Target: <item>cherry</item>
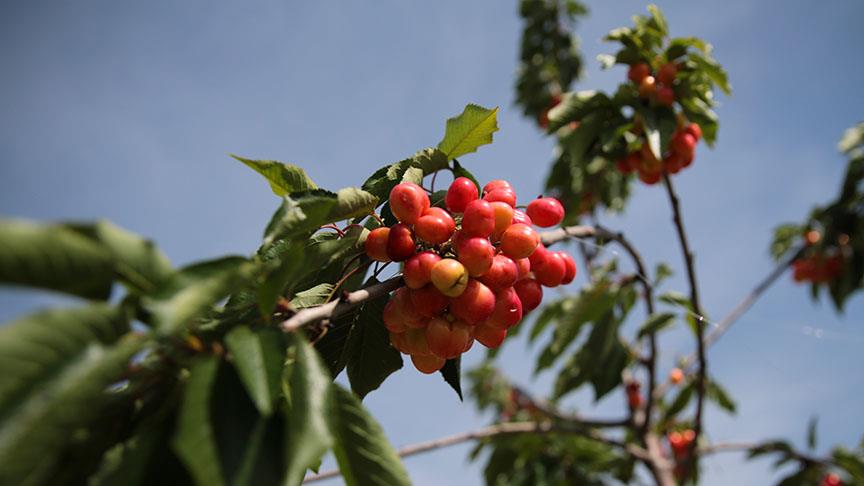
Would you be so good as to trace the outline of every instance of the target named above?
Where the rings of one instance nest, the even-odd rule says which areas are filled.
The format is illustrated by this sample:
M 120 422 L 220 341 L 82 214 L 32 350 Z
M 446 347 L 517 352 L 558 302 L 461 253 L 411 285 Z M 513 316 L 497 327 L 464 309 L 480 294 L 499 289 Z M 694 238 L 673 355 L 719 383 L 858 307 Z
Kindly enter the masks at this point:
M 485 194 L 483 199 L 491 203 L 498 201 L 506 203 L 511 207 L 515 208 L 517 199 L 514 191 L 509 188 L 497 188 Z
M 473 237 L 461 241 L 457 249 L 458 259 L 466 268 L 470 276 L 477 277 L 486 273 L 492 267 L 494 256 L 494 246 L 487 238 Z
M 401 222 L 410 225 L 415 223 L 420 217 L 424 211 L 430 207 L 430 202 L 425 190 L 418 185 L 410 182 L 404 182 L 394 186 L 390 193 L 389 201 L 391 210 L 394 216 Z
M 662 172 L 650 172 L 640 169 L 638 175 L 639 179 L 645 184 L 652 185 L 658 183 L 662 177 Z
M 406 342 L 406 337 L 405 333 L 395 333 L 391 331 L 389 334 L 390 341 L 394 348 L 398 350 L 400 353 L 409 354 Z
M 549 227 L 557 225 L 564 219 L 564 209 L 562 204 L 557 199 L 549 197 L 540 197 L 530 202 L 527 207 L 527 214 L 535 224 L 540 227 Z
M 387 244 L 387 253 L 391 260 L 398 262 L 406 260 L 415 253 L 415 243 L 410 228 L 406 225 L 402 223 L 397 223 L 390 228 Z
M 640 97 L 644 98 L 648 98 L 654 94 L 657 88 L 656 81 L 654 77 L 649 75 L 643 78 L 639 84 L 638 91 Z
M 500 238 L 504 231 L 512 224 L 515 210 L 508 203 L 501 201 L 495 201 L 490 203 L 493 209 L 495 221 L 495 225 L 493 233 L 493 236 L 496 240 Z
M 489 182 L 483 187 L 483 191 L 484 195 L 494 190 L 499 189 L 513 189 L 511 184 L 505 180 L 496 179 Z
M 385 262 L 389 262 L 390 259 L 387 253 L 387 244 L 390 232 L 390 227 L 382 227 L 371 230 L 364 243 L 364 248 L 368 257 L 376 261 Z
M 522 305 L 523 313 L 526 313 L 538 307 L 542 301 L 543 293 L 541 285 L 535 279 L 527 278 L 516 282 L 513 287 L 519 298 Z
M 473 324 L 487 319 L 492 313 L 495 307 L 495 294 L 486 285 L 475 279 L 470 279 L 464 291 L 458 296 L 451 299 L 450 304 L 450 313 L 470 324 Z
M 546 248 L 541 242 L 537 246 L 532 254 L 528 258 L 532 269 L 543 264 L 541 263 L 544 262 L 549 252 Z
M 558 253 L 564 261 L 565 265 L 565 273 L 563 278 L 561 282 L 563 284 L 569 284 L 574 280 L 577 273 L 577 268 L 576 263 L 574 259 L 570 254 L 560 251 L 556 253 Z
M 422 373 L 427 374 L 431 374 L 442 369 L 446 361 L 446 360 L 433 355 L 421 356 L 411 354 L 411 360 L 415 368 Z
M 445 202 L 447 209 L 454 213 L 462 213 L 470 202 L 478 199 L 479 197 L 477 186 L 469 179 L 465 177 L 457 177 L 451 184 L 445 197 Z
M 440 244 L 448 241 L 455 231 L 456 224 L 453 218 L 446 210 L 435 207 L 430 207 L 424 211 L 423 215 L 416 221 L 414 229 L 419 239 L 431 244 Z
M 673 151 L 684 156 L 692 156 L 694 152 L 696 143 L 697 143 L 696 138 L 691 134 L 684 132 L 677 132 L 672 138 L 670 144 Z
M 838 475 L 834 473 L 829 473 L 824 475 L 821 481 L 820 486 L 842 486 L 842 481 Z
M 679 153 L 673 152 L 663 160 L 663 164 L 667 172 L 674 174 L 678 173 L 680 170 L 684 168 L 685 159 Z
M 659 70 L 657 76 L 657 80 L 661 83 L 667 86 L 671 86 L 674 82 L 678 72 L 678 68 L 676 64 L 672 63 L 665 63 Z
M 432 319 L 426 331 L 426 335 L 429 348 L 433 355 L 437 356 L 444 359 L 450 359 L 458 357 L 470 343 L 472 339 L 468 325 L 464 322 L 460 320 L 450 322 L 446 319 L 440 317 Z
M 508 256 L 515 259 L 527 258 L 533 253 L 540 243 L 540 236 L 534 229 L 527 225 L 519 223 L 511 225 L 501 236 L 500 248 L 503 253 Z
M 529 258 L 515 259 L 513 263 L 516 263 L 517 269 L 517 280 L 521 280 L 528 277 L 530 274 L 531 267 Z
M 505 329 L 509 329 L 519 323 L 523 316 L 523 311 L 522 304 L 514 288 L 510 287 L 495 294 L 495 307 L 492 314 L 486 321 L 486 324 Z
M 533 225 L 533 222 L 529 216 L 524 212 L 520 210 L 514 210 L 513 218 L 512 220 L 512 224 L 525 224 L 529 226 Z
M 431 280 L 434 285 L 440 292 L 449 297 L 455 297 L 460 295 L 465 289 L 468 283 L 468 274 L 464 266 L 459 262 L 450 258 L 445 258 L 434 265 L 431 271 Z
M 657 89 L 656 94 L 656 100 L 659 105 L 666 106 L 673 106 L 675 99 L 675 94 L 672 88 L 664 86 Z
M 404 333 L 407 328 L 404 321 L 400 307 L 400 302 L 394 298 L 387 301 L 383 311 L 383 322 L 386 328 L 392 333 Z
M 429 349 L 425 329 L 421 329 L 409 328 L 404 334 L 404 345 L 409 354 L 413 356 L 427 356 L 431 355 L 431 351 Z
M 412 289 L 408 294 L 410 298 L 404 302 L 412 307 L 413 312 L 423 317 L 430 318 L 440 315 L 446 308 L 448 304 L 448 299 L 434 285 L 430 284 L 418 289 Z
M 474 328 L 474 338 L 486 347 L 492 349 L 500 347 L 506 337 L 507 333 L 506 329 L 500 328 L 487 323 L 481 323 Z
M 650 68 L 647 63 L 637 63 L 630 66 L 627 76 L 629 80 L 633 82 L 638 85 L 644 79 L 650 75 Z
M 398 312 L 396 316 L 401 318 L 404 325 L 410 328 L 425 328 L 428 324 L 429 318 L 422 315 L 417 311 L 416 307 L 412 305 L 409 289 L 405 287 L 401 287 L 396 291 L 392 300 L 397 301 L 397 308 Z
M 498 292 L 510 287 L 517 281 L 518 275 L 518 269 L 516 263 L 510 258 L 503 254 L 499 254 L 494 257 L 492 266 L 484 275 L 480 277 L 480 281 L 494 291 Z
M 699 124 L 695 123 L 690 123 L 685 127 L 684 131 L 694 137 L 698 142 L 702 137 L 702 130 Z
M 405 263 L 403 269 L 403 279 L 407 287 L 414 289 L 418 289 L 428 284 L 431 280 L 431 269 L 441 258 L 439 255 L 431 251 L 424 251 L 410 257 Z
M 494 210 L 489 202 L 484 200 L 476 200 L 468 204 L 464 212 L 462 223 L 462 230 L 466 235 L 480 237 L 488 237 L 493 233 L 495 226 Z
M 566 273 L 566 263 L 559 252 L 547 252 L 546 258 L 537 265 L 532 264 L 532 270 L 535 276 L 536 280 L 546 287 L 555 287 L 561 284 Z
M 672 384 L 676 385 L 682 382 L 684 378 L 684 372 L 679 368 L 673 368 L 670 372 L 669 376 L 669 380 Z

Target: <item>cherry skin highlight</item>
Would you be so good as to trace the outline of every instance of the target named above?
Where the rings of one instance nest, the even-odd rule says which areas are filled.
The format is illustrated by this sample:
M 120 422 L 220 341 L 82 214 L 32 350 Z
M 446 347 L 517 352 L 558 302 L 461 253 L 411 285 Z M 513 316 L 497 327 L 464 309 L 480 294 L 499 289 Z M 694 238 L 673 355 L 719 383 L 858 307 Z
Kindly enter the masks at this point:
M 513 221 L 512 219 L 512 224 L 525 224 L 529 226 L 533 226 L 533 222 L 529 216 L 523 211 L 516 209 L 518 210 L 514 210 Z
M 512 185 L 508 181 L 504 180 L 497 179 L 489 182 L 483 188 L 483 193 L 484 195 L 493 191 L 497 189 L 512 189 Z
M 421 216 L 424 211 L 430 207 L 430 202 L 425 190 L 418 185 L 410 182 L 404 182 L 394 186 L 390 193 L 389 202 L 391 211 L 396 218 L 401 222 L 412 226 Z
M 628 79 L 637 85 L 641 83 L 643 79 L 644 79 L 650 75 L 650 67 L 645 63 L 637 63 L 629 67 L 628 74 Z
M 485 194 L 483 199 L 489 202 L 503 202 L 509 205 L 510 207 L 515 208 L 517 199 L 514 190 L 507 188 L 497 188 Z
M 479 194 L 476 185 L 469 179 L 465 177 L 458 177 L 451 184 L 445 197 L 445 204 L 448 210 L 454 213 L 462 213 L 470 202 L 479 199 Z

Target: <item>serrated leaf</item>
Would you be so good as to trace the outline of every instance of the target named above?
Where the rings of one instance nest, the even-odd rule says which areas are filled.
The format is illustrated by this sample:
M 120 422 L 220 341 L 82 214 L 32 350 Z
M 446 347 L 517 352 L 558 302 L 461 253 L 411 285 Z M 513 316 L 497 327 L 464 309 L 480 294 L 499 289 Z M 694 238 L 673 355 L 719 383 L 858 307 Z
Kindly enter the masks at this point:
M 5 413 L 0 424 L 0 484 L 44 484 L 53 476 L 60 455 L 80 439 L 76 432 L 98 427 L 106 411 L 116 403 L 117 396 L 106 389 L 118 380 L 126 369 L 132 356 L 141 350 L 146 342 L 145 337 L 131 335 L 110 346 L 93 343 L 79 349 L 78 353 L 61 362 L 53 371 L 52 376 L 43 380 L 27 397 L 17 401 L 14 407 Z
M 300 484 L 309 466 L 314 465 L 333 444 L 333 437 L 328 422 L 328 412 L 331 408 L 333 388 L 330 376 L 314 349 L 301 335 L 294 333 L 290 335 L 295 360 L 288 370 L 287 383 L 290 399 L 290 407 L 288 411 L 288 434 L 285 479 L 283 484 L 290 485 Z
M 410 479 L 398 455 L 388 441 L 381 427 L 365 409 L 355 395 L 333 384 L 333 398 L 328 419 L 335 439 L 334 452 L 341 473 L 347 486 L 388 486 L 411 485 Z
M 460 400 L 463 401 L 463 397 L 461 385 L 461 356 L 456 358 L 447 360 L 441 370 L 439 371 L 444 380 L 457 394 Z
M 392 188 L 402 180 L 408 170 L 412 168 L 420 168 L 425 176 L 448 167 L 448 159 L 446 154 L 436 148 L 428 148 L 419 151 L 410 157 L 379 169 L 363 183 L 362 189 L 378 197 L 380 202 L 386 201 Z
M 381 298 L 366 302 L 356 316 L 353 323 L 345 350 L 347 357 L 347 371 L 352 391 L 362 399 L 370 392 L 378 388 L 388 376 L 403 366 L 403 360 L 398 350 L 391 346 L 388 332 L 383 323 L 383 309 L 389 297 L 385 296 Z
M 264 242 L 266 247 L 281 239 L 292 239 L 296 237 L 307 237 L 323 225 L 347 219 L 363 216 L 373 212 L 378 203 L 378 198 L 374 195 L 361 189 L 349 187 L 342 189 L 336 193 L 320 189 L 299 193 L 295 193 L 284 199 L 282 207 L 276 213 L 268 226 Z
M 251 397 L 262 416 L 268 416 L 273 413 L 275 404 L 280 397 L 280 388 L 281 374 L 284 361 L 284 349 L 280 333 L 274 329 L 267 329 L 255 332 L 245 326 L 238 326 L 231 330 L 225 337 L 225 342 L 233 358 L 233 363 L 249 396 Z
M 303 169 L 296 165 L 270 160 L 255 160 L 244 158 L 233 154 L 230 156 L 256 171 L 267 179 L 274 194 L 278 196 L 285 196 L 293 192 L 313 190 L 319 188 L 306 173 Z
M 151 313 L 154 325 L 162 333 L 169 334 L 181 331 L 194 326 L 194 320 L 213 308 L 216 303 L 250 282 L 256 266 L 244 258 L 238 257 L 227 257 L 200 263 L 186 267 L 177 272 L 156 292 L 142 300 L 144 307 Z
M 220 362 L 218 358 L 211 356 L 199 359 L 189 368 L 189 374 L 178 416 L 175 434 L 171 442 L 172 447 L 198 484 L 221 485 L 225 483 L 217 449 L 210 414 L 210 401 Z
M 378 197 L 361 189 L 353 187 L 340 189 L 337 193 L 337 203 L 329 215 L 327 223 L 329 223 L 366 215 L 374 211 L 378 204 Z
M 468 153 L 475 152 L 480 146 L 491 143 L 493 139 L 493 133 L 498 130 L 497 119 L 498 108 L 489 109 L 473 104 L 468 104 L 462 114 L 447 120 L 444 138 L 438 145 L 438 149 L 447 155 L 449 161 Z
M 666 312 L 664 313 L 658 313 L 652 314 L 640 328 L 638 334 L 638 338 L 642 338 L 648 335 L 653 334 L 665 328 L 674 323 L 675 314 Z
M 736 411 L 736 404 L 725 389 L 715 381 L 709 380 L 706 384 L 706 398 L 707 398 L 715 403 L 722 409 L 733 415 Z
M 18 220 L 0 219 L 0 283 L 49 289 L 91 299 L 105 299 L 109 297 L 115 276 L 111 258 L 101 245 L 70 229 L 55 225 L 41 225 Z
M 328 297 L 332 295 L 334 289 L 334 285 L 329 283 L 322 283 L 304 291 L 299 292 L 295 294 L 291 301 L 292 307 L 299 309 L 320 305 L 327 302 Z

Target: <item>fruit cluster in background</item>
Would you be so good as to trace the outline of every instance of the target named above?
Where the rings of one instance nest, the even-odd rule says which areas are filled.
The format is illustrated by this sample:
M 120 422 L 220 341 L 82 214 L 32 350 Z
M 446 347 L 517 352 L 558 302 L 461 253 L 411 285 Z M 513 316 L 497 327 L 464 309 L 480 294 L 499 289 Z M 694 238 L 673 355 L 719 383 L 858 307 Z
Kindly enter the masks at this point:
M 702 135 L 701 127 L 695 123 L 681 123 L 670 139 L 669 149 L 661 160 L 654 156 L 646 140 L 642 139 L 642 146 L 616 162 L 617 169 L 626 174 L 637 172 L 640 180 L 645 183 L 651 185 L 659 182 L 664 171 L 669 174 L 676 174 L 693 163 L 695 155 L 695 148 Z M 636 128 L 640 128 L 637 123 Z
M 398 223 L 372 230 L 364 243 L 366 255 L 379 262 L 403 262 L 402 274 L 405 285 L 394 292 L 385 306 L 383 320 L 389 332 L 392 345 L 401 352 L 410 355 L 415 368 L 424 373 L 432 373 L 442 368 L 447 360 L 457 357 L 471 348 L 475 340 L 489 348 L 500 347 L 510 328 L 517 325 L 526 313 L 538 307 L 543 297 L 542 286 L 553 287 L 572 282 L 577 270 L 574 258 L 565 252 L 546 250 L 533 226 L 550 227 L 560 224 L 564 216 L 564 208 L 555 198 L 539 197 L 528 204 L 524 211 L 518 209 L 515 191 L 507 181 L 495 180 L 485 185 L 481 194 L 474 182 L 464 177 L 458 177 L 451 184 L 440 207 L 433 205 L 426 190 L 414 183 L 402 182 L 390 191 L 389 206 Z
M 842 254 L 838 250 L 828 251 L 821 251 L 813 250 L 807 252 L 792 263 L 793 271 L 793 279 L 797 282 L 828 283 L 837 278 L 842 273 L 844 260 Z M 805 244 L 807 248 L 815 248 L 821 239 L 821 232 L 814 230 L 809 230 L 804 235 Z M 848 243 L 848 236 L 841 235 L 841 247 Z

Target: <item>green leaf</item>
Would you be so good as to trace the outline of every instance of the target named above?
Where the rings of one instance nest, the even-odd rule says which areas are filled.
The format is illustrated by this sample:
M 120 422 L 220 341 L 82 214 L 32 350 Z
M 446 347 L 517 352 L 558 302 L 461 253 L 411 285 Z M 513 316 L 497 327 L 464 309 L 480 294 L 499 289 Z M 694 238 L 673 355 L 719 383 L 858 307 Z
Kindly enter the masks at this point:
M 98 470 L 88 478 L 88 486 L 108 486 L 120 484 L 127 486 L 136 486 L 143 483 L 147 466 L 156 448 L 162 445 L 165 437 L 165 427 L 155 427 L 151 426 L 146 428 L 140 428 L 140 432 L 128 440 L 116 445 L 104 453 L 103 458 Z
M 284 352 L 281 333 L 274 329 L 267 329 L 255 332 L 245 326 L 238 326 L 231 330 L 225 337 L 225 342 L 233 357 L 233 363 L 249 395 L 262 415 L 268 416 L 273 413 L 276 402 L 280 395 L 281 374 L 284 361 Z
M 817 443 L 817 428 L 818 420 L 815 416 L 810 419 L 808 423 L 807 436 L 807 442 L 808 448 L 812 451 L 816 449 Z
M 441 370 L 439 371 L 445 381 L 457 394 L 460 400 L 463 401 L 463 397 L 461 385 L 461 355 L 459 357 L 447 360 Z
M 714 380 L 709 380 L 706 384 L 706 398 L 714 402 L 722 409 L 732 414 L 736 413 L 736 405 L 726 390 Z
M 426 148 L 403 160 L 381 168 L 377 171 L 364 182 L 362 189 L 378 197 L 380 203 L 389 199 L 389 193 L 395 185 L 402 181 L 407 171 L 412 168 L 422 169 L 424 176 L 448 168 L 448 158 L 446 153 L 434 148 Z
M 250 282 L 254 269 L 254 264 L 242 257 L 225 257 L 220 259 L 200 263 L 181 269 L 159 290 L 142 300 L 143 305 L 152 315 L 153 322 L 159 331 L 166 334 L 178 332 L 194 326 L 194 320 L 213 308 L 217 302 Z
M 211 398 L 220 362 L 218 358 L 210 356 L 198 359 L 190 368 L 183 399 L 179 412 L 175 434 L 171 442 L 173 449 L 195 479 L 197 484 L 218 485 L 224 484 L 223 476 L 210 415 Z
M 322 225 L 366 215 L 373 212 L 378 203 L 378 198 L 369 192 L 356 188 L 344 188 L 336 193 L 319 189 L 300 193 L 295 193 L 285 199 L 282 206 L 271 221 L 265 235 L 265 246 L 269 246 L 279 239 L 292 239 L 296 237 L 306 237 L 314 232 Z
M 479 182 L 473 174 L 462 166 L 462 164 L 454 160 L 453 165 L 453 174 L 454 178 L 465 177 L 472 181 L 478 190 L 478 194 L 482 192 L 482 187 Z
M 79 349 L 79 353 L 66 359 L 25 398 L 17 401 L 14 407 L 3 414 L 0 424 L 0 484 L 45 484 L 55 474 L 59 459 L 64 450 L 86 440 L 80 432 L 103 427 L 104 414 L 121 398 L 107 388 L 119 380 L 133 355 L 140 351 L 147 341 L 141 336 L 131 336 L 110 347 L 94 343 Z
M 53 290 L 91 299 L 107 299 L 111 293 L 114 271 L 111 258 L 101 245 L 78 233 L 62 226 L 52 225 L 40 225 L 18 220 L 0 219 L 0 283 L 26 286 Z
M 727 95 L 731 95 L 731 87 L 728 81 L 728 76 L 722 66 L 709 56 L 695 53 L 691 53 L 690 60 L 694 61 L 697 65 L 711 80 L 715 84 Z
M 662 12 L 657 5 L 653 4 L 649 4 L 647 8 L 651 15 L 653 21 L 660 32 L 662 36 L 668 35 L 668 23 L 665 17 Z
M 398 455 L 388 441 L 381 427 L 364 408 L 358 399 L 349 392 L 333 384 L 333 398 L 329 416 L 333 434 L 335 438 L 334 451 L 342 476 L 348 486 L 387 486 L 410 485 L 410 479 Z
M 449 161 L 468 153 L 475 152 L 480 146 L 491 143 L 493 139 L 493 133 L 498 130 L 497 119 L 498 108 L 489 109 L 473 104 L 468 104 L 460 115 L 447 120 L 444 138 L 438 145 L 438 149 L 447 154 Z
M 690 299 L 685 295 L 678 292 L 672 291 L 668 291 L 658 297 L 658 300 L 664 303 L 674 306 L 682 308 L 689 311 L 692 311 L 692 305 Z
M 388 376 L 403 366 L 403 360 L 398 350 L 391 346 L 388 332 L 383 323 L 383 309 L 389 297 L 385 296 L 374 300 L 366 302 L 356 316 L 351 329 L 345 351 L 347 355 L 347 373 L 352 391 L 362 399 L 370 392 L 378 388 Z M 366 284 L 375 283 L 374 279 Z
M 659 285 L 674 274 L 671 268 L 668 264 L 662 262 L 657 264 L 655 271 L 655 276 L 653 285 L 656 289 Z
M 288 432 L 285 485 L 299 484 L 310 466 L 314 465 L 333 444 L 333 436 L 327 421 L 332 399 L 333 388 L 330 376 L 316 352 L 308 342 L 298 334 L 290 334 L 293 343 L 294 361 L 287 371 L 287 387 L 290 392 L 290 407 L 288 411 Z
M 299 309 L 316 306 L 326 303 L 328 299 L 332 294 L 334 290 L 334 285 L 329 283 L 322 283 L 304 291 L 299 292 L 295 294 L 291 301 L 292 307 Z
M 257 172 L 267 179 L 274 194 L 278 196 L 285 196 L 293 192 L 313 190 L 319 188 L 306 173 L 303 169 L 295 165 L 271 160 L 256 160 L 248 159 L 232 154 L 231 156 Z
M 661 140 L 661 134 L 659 121 L 654 111 L 649 109 L 641 110 L 645 133 L 649 147 L 652 153 L 657 160 L 663 160 L 663 154 Z
M 650 315 L 644 324 L 643 324 L 638 333 L 638 338 L 642 338 L 648 335 L 653 334 L 665 328 L 674 323 L 675 314 L 666 312 L 662 313 L 657 313 Z
M 665 411 L 664 416 L 664 422 L 674 418 L 678 414 L 688 405 L 694 393 L 695 389 L 694 383 L 691 382 L 684 386 L 680 390 L 669 406 Z

